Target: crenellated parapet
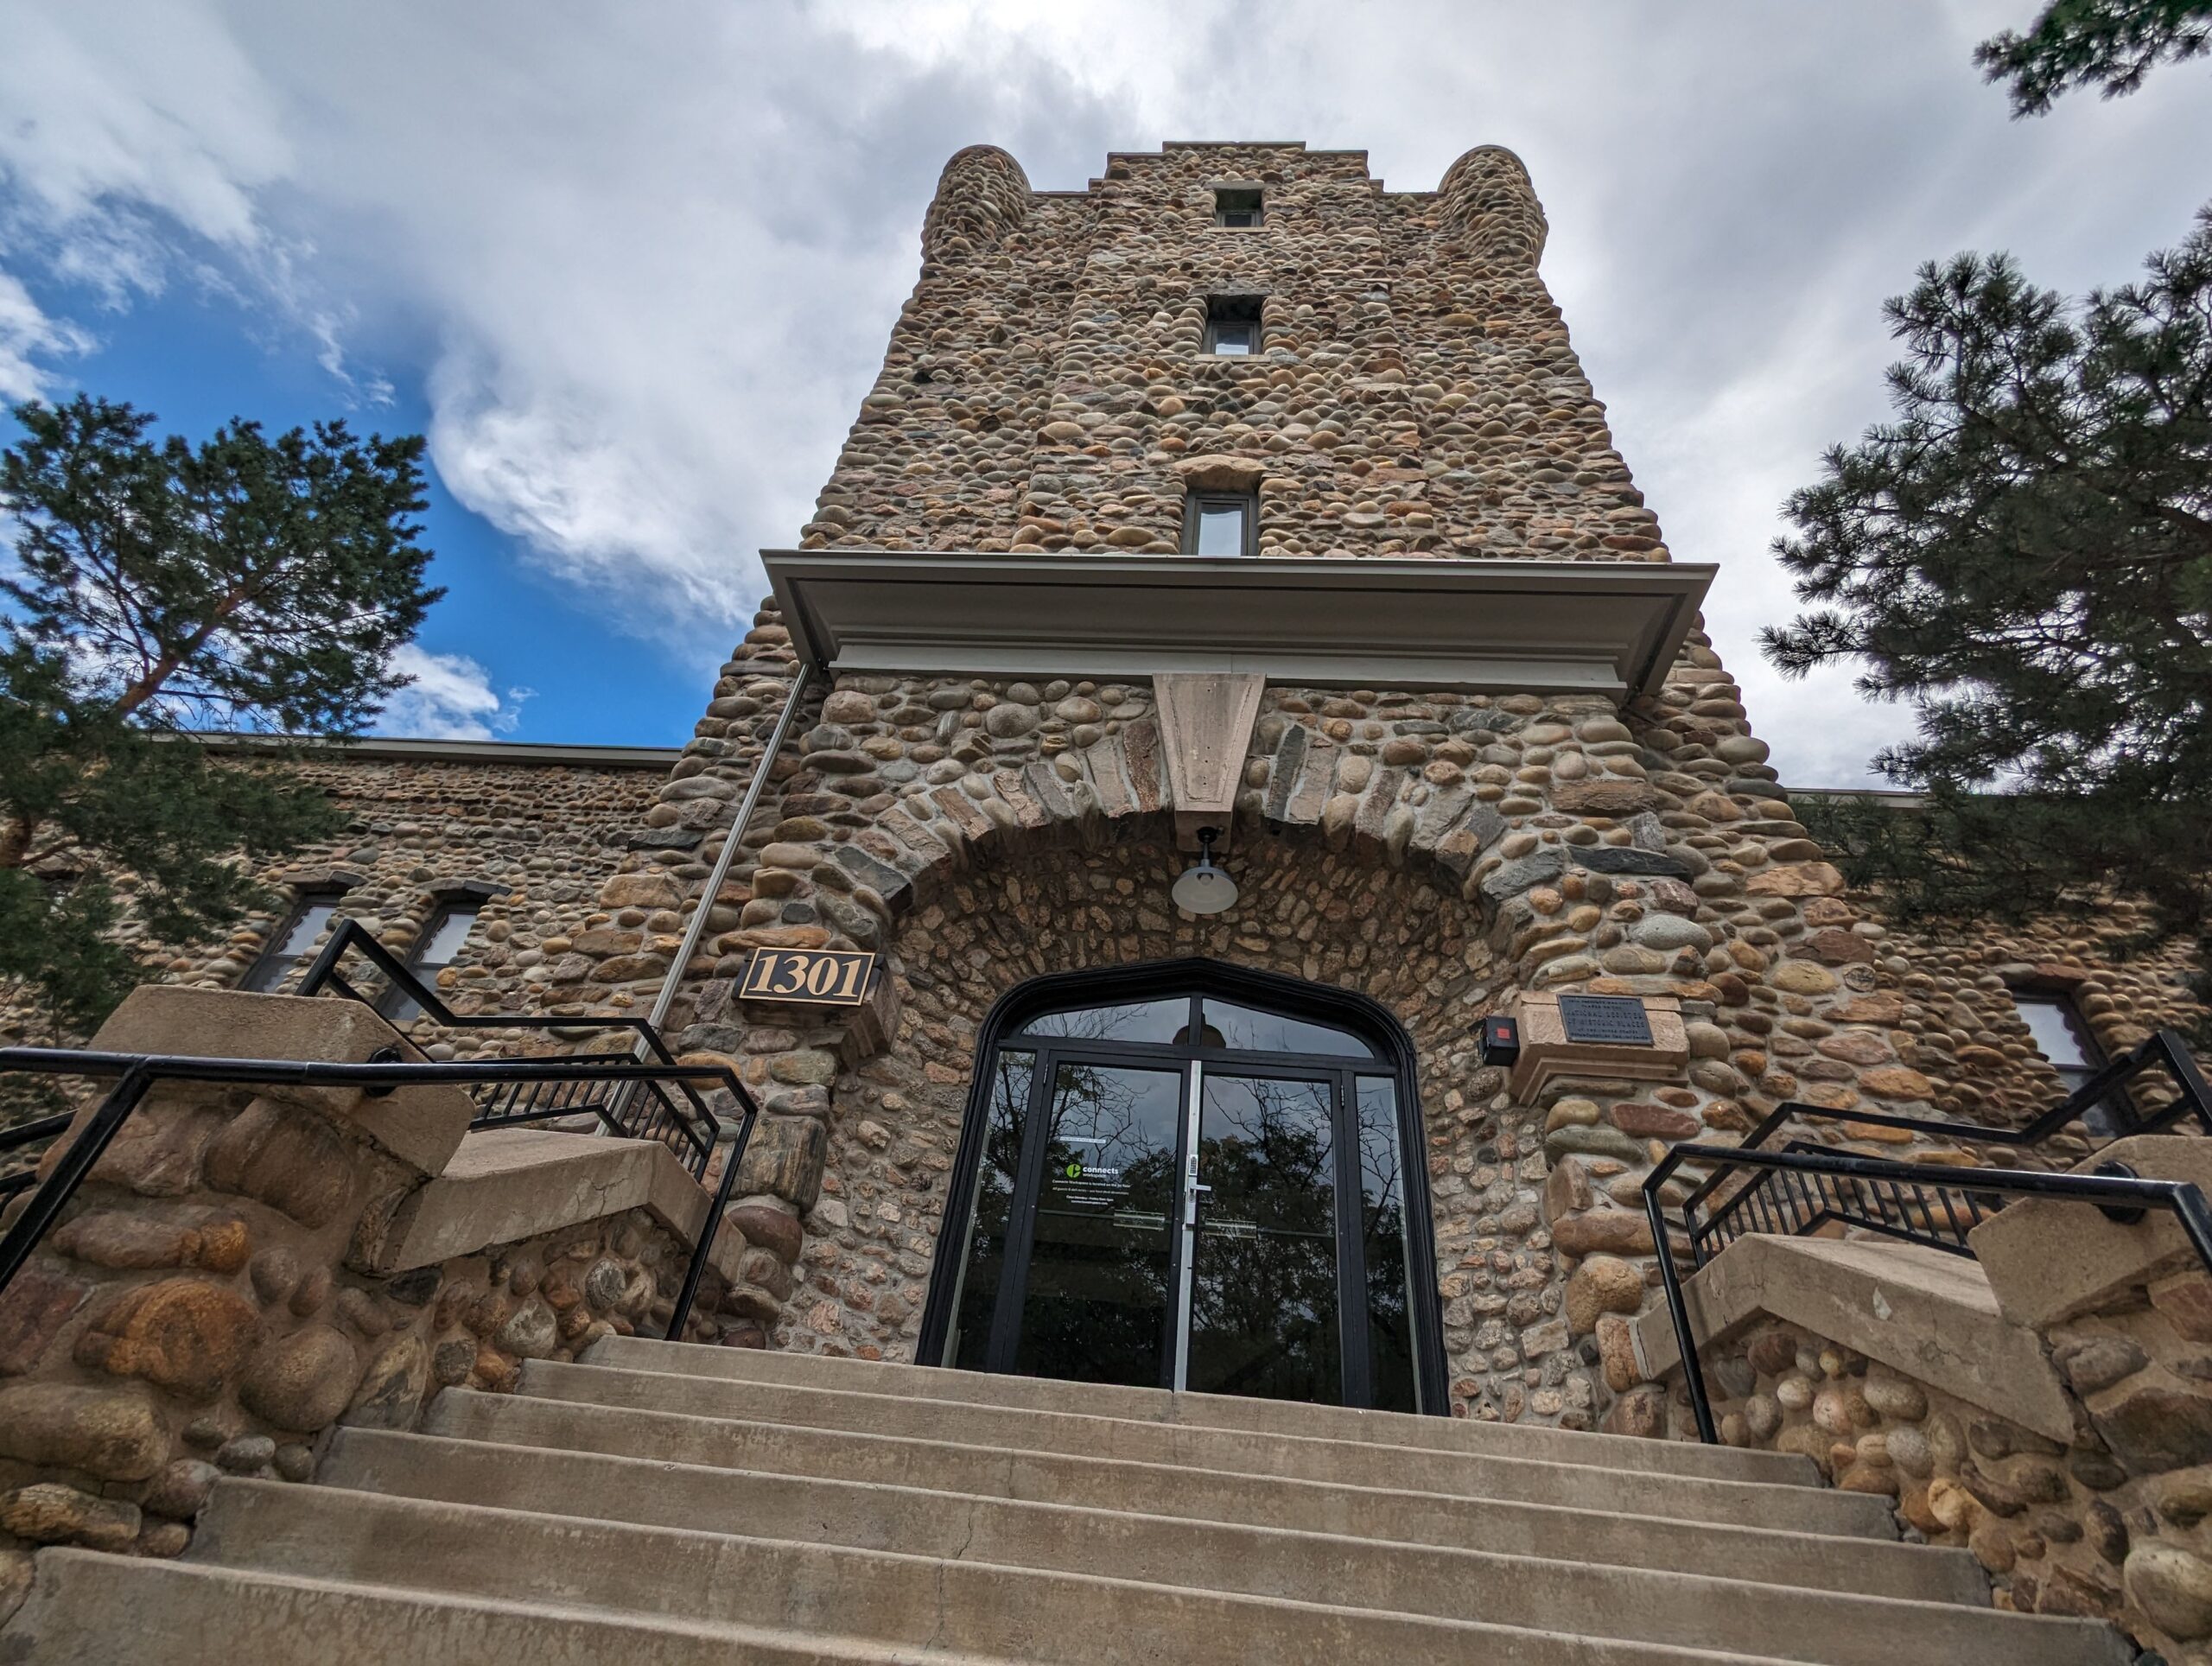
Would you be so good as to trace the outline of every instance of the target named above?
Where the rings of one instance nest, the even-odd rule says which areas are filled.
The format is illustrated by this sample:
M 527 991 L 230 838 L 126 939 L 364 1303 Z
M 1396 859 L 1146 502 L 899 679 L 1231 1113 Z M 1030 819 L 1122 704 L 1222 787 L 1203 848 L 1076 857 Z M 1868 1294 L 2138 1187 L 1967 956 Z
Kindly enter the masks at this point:
M 1171 144 L 1155 152 L 1116 153 L 1082 192 L 1034 192 L 1015 159 L 993 146 L 969 147 L 948 162 L 924 226 L 922 268 L 801 547 L 905 550 L 1175 551 L 1181 538 L 1191 458 L 1231 458 L 1257 472 L 1257 553 L 1292 556 L 1498 556 L 1603 561 L 1664 559 L 1656 520 L 1643 506 L 1537 269 L 1547 224 L 1525 169 L 1509 150 L 1484 145 L 1459 158 L 1434 192 L 1387 190 L 1357 151 L 1313 151 L 1300 144 Z M 1255 352 L 1217 355 L 1206 347 L 1208 309 L 1224 301 L 1258 314 L 1263 328 Z M 1257 224 L 1223 224 L 1222 193 L 1260 201 Z

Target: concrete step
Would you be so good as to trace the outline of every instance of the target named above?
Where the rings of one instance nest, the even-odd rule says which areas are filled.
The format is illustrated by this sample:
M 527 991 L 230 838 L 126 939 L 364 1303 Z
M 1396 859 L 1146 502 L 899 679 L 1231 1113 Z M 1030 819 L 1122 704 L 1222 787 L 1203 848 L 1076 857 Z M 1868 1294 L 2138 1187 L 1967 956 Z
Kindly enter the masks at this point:
M 967 1403 L 1507 1456 L 1675 1474 L 1818 1487 L 1821 1484 L 1816 1466 L 1802 1456 L 1556 1429 L 1260 1399 L 1000 1375 L 757 1349 L 712 1348 L 639 1338 L 607 1337 L 594 1345 L 582 1363 L 619 1369 L 760 1383 L 777 1383 Z
M 1671 1526 L 1555 1510 L 1499 1523 L 1485 1514 L 1471 1523 L 1486 1543 L 1444 1548 L 1175 1517 L 540 1451 L 520 1458 L 513 1448 L 369 1431 L 346 1431 L 334 1445 L 320 1477 L 327 1486 L 543 1514 L 585 1513 L 601 1521 L 807 1542 L 1415 1613 L 1518 1625 L 1559 1625 L 1555 1604 L 1585 1618 L 1580 1628 L 1605 1635 L 1890 1666 L 1879 1626 L 1899 1615 L 1918 1615 L 1916 1635 L 1965 1650 L 2003 1617 L 1986 1608 L 1986 1583 L 1965 1553 L 1794 1535 L 1729 1533 L 1705 1542 L 1703 1557 L 1681 1556 Z M 1839 1547 L 1888 1552 L 1870 1561 L 1880 1596 L 1837 1586 L 1834 1553 Z M 1694 1571 L 1650 1564 L 1669 1555 L 1705 1564 Z M 1629 1556 L 1606 1555 L 1621 1540 Z
M 616 1409 L 575 1403 L 448 1389 L 433 1406 L 425 1433 L 449 1438 L 734 1471 L 1222 1522 L 1411 1543 L 1503 1550 L 1557 1546 L 1563 1536 L 1586 1536 L 1594 1556 L 1694 1572 L 1730 1574 L 1729 1557 L 1758 1567 L 1758 1545 L 1778 1530 L 1554 1505 L 1332 1484 L 1045 1453 L 994 1453 L 962 1445 Z M 1778 1531 L 1830 1546 L 1827 1588 L 1849 1589 L 1859 1577 L 1891 1567 L 1899 1555 L 1928 1554 L 1890 1537 L 1810 1535 L 1789 1528 Z
M 1895 1537 L 1888 1500 L 1831 1491 L 1661 1474 L 1508 1457 L 1008 1408 L 532 1360 L 522 1373 L 521 1393 L 529 1397 L 744 1421 L 751 1426 L 814 1428 L 957 1444 L 988 1451 L 1070 1454 L 1390 1489 L 1562 1505 L 1797 1530 Z
M 1890 1666 L 1900 1647 L 1924 1638 L 1929 1658 L 2017 1666 L 2089 1666 L 2102 1630 L 2080 1622 L 2043 1623 L 1986 1610 L 1779 1593 L 1771 1588 L 1640 1573 L 1622 1575 L 1629 1589 L 1600 1589 L 1571 1565 L 1429 1553 L 1442 1561 L 1400 1580 L 1397 1594 L 1421 1596 L 1422 1609 L 1334 1601 L 1359 1574 L 1329 1572 L 1342 1541 L 1283 1539 L 1267 1554 L 1282 1565 L 1255 1575 L 1307 1593 L 1223 1592 L 1183 1579 L 1172 1585 L 1116 1576 L 1120 1551 L 1100 1546 L 1101 1571 L 1090 1573 L 581 1519 L 267 1482 L 224 1482 L 201 1519 L 209 1555 L 299 1577 L 352 1580 L 513 1602 L 543 1601 L 776 1631 L 817 1631 L 891 1645 L 920 1644 L 1051 1665 L 1170 1660 L 1322 1666 L 1360 1658 L 1457 1663 L 1752 1659 Z M 1791 1599 L 1810 1601 L 1856 1633 L 1817 1643 L 1821 1627 L 1786 1617 Z M 1785 1627 L 1782 1647 L 1739 1646 Z M 1626 1596 L 1637 1607 L 1613 1612 L 1605 1599 Z
M 140 1560 L 82 1550 L 49 1549 L 38 1555 L 38 1585 L 24 1608 L 0 1631 L 0 1666 L 325 1666 L 405 1662 L 408 1666 L 592 1666 L 634 1662 L 664 1666 L 994 1666 L 983 1657 L 934 1649 L 897 1647 L 666 1618 L 655 1620 L 548 1604 L 497 1601 L 209 1565 Z

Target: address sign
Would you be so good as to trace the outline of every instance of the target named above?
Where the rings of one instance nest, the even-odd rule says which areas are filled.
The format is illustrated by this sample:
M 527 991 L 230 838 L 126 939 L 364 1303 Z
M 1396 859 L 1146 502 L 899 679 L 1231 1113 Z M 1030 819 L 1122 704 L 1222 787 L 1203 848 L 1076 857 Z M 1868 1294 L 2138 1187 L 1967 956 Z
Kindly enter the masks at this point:
M 753 951 L 738 998 L 795 1003 L 857 1006 L 866 1003 L 876 956 L 869 951 L 760 948 Z

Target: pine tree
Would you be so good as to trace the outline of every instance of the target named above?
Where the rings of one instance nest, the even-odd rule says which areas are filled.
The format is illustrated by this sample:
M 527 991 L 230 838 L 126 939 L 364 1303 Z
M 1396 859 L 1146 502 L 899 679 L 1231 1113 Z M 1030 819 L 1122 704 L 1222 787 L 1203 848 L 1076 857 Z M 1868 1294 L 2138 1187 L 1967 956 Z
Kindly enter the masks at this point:
M 149 438 L 153 415 L 82 395 L 66 404 L 23 404 L 13 410 L 23 436 L 0 455 L 0 519 L 15 535 L 16 566 L 0 589 L 0 980 L 35 1000 L 62 1029 L 94 1025 L 143 972 L 119 925 L 133 915 L 150 938 L 175 944 L 206 938 L 261 900 L 248 868 L 337 830 L 341 820 L 322 794 L 283 770 L 293 741 L 353 735 L 404 682 L 390 664 L 441 593 L 421 584 L 429 558 L 412 517 L 424 507 L 419 436 L 359 441 L 339 422 L 267 438 L 257 423 L 237 419 L 197 447 L 181 437 Z M 214 758 L 194 735 L 213 729 L 270 736 L 267 754 Z
M 1767 655 L 1788 675 L 1839 660 L 1857 663 L 1862 693 L 1914 706 L 1919 734 L 1876 758 L 1883 774 L 1929 795 L 1917 814 L 1844 805 L 1816 829 L 1837 844 L 1853 879 L 1883 887 L 1897 915 L 2023 918 L 2052 909 L 2095 910 L 2113 891 L 2140 893 L 2157 906 L 2163 927 L 2203 933 L 2212 919 L 2212 209 L 2179 248 L 2152 256 L 2143 281 L 2072 302 L 2032 286 L 2009 257 L 1965 255 L 1921 269 L 1916 287 L 1886 309 L 1908 356 L 1888 372 L 1895 419 L 1827 454 L 1823 479 L 1787 500 L 1796 532 L 1774 546 L 1811 611 L 1764 635 Z
M 2151 69 L 2161 63 L 2183 61 L 2212 50 L 2212 0 L 2053 0 L 2025 34 L 2007 30 L 1981 43 L 1974 56 L 1990 82 L 2008 82 L 2015 117 L 2046 114 L 2057 95 L 2069 89 L 2098 86 L 2106 99 L 2136 92 Z

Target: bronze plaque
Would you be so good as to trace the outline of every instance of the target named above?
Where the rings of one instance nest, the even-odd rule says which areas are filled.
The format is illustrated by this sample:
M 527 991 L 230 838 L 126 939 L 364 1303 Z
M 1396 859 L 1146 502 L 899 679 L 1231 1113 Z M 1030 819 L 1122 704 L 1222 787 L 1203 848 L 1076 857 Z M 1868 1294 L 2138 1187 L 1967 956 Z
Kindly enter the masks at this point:
M 1643 1002 L 1633 997 L 1562 994 L 1559 998 L 1559 1008 L 1568 1042 L 1649 1046 L 1655 1044 Z
M 804 949 L 762 948 L 753 950 L 738 995 L 740 999 L 793 1003 L 857 1006 L 864 1004 L 869 993 L 876 956 L 873 952 Z

